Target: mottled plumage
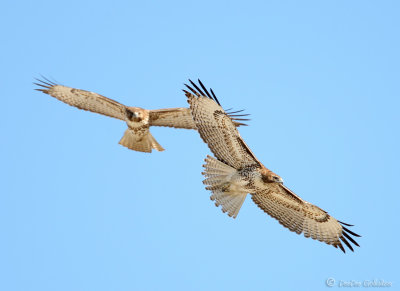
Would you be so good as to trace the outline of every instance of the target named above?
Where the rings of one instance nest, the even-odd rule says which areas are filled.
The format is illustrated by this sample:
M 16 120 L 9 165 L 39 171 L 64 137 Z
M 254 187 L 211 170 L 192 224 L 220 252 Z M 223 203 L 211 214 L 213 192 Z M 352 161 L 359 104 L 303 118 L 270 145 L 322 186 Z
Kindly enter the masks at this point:
M 277 220 L 285 227 L 298 234 L 303 233 L 305 237 L 309 237 L 340 248 L 344 252 L 343 242 L 353 252 L 352 244 L 359 246 L 350 235 L 359 236 L 344 226 L 352 226 L 339 221 L 320 208 L 303 200 L 286 187 L 280 177 L 265 167 L 255 156 L 243 140 L 230 117 L 224 111 L 214 93 L 210 88 L 211 94 L 199 80 L 200 87 L 190 80 L 191 86 L 185 85 L 191 92 L 184 90 L 187 97 L 191 112 L 200 136 L 208 146 L 215 157 L 206 156 L 203 175 L 207 178 L 202 182 L 212 191 L 211 199 L 215 201 L 216 206 L 221 206 L 223 212 L 227 212 L 230 217 L 236 217 L 248 193 L 250 193 L 253 201 L 265 212 Z
M 137 107 L 130 107 L 96 93 L 64 86 L 52 82 L 44 78 L 44 80 L 39 80 L 35 84 L 41 87 L 35 90 L 43 92 L 69 105 L 85 110 L 97 113 L 122 120 L 126 122 L 128 127 L 119 143 L 124 146 L 130 149 L 143 152 L 152 152 L 152 148 L 163 152 L 163 147 L 159 144 L 151 134 L 149 130 L 150 126 L 158 126 L 189 129 L 197 129 L 191 115 L 189 108 L 172 108 L 153 110 L 149 110 Z M 235 118 L 236 115 L 232 114 L 236 126 L 245 125 L 240 118 Z

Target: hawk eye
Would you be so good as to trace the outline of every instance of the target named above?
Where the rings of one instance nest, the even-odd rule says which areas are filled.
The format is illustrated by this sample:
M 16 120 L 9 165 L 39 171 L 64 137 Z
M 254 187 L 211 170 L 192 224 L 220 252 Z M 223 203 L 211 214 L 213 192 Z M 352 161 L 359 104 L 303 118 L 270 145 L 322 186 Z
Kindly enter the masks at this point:
M 275 182 L 279 182 L 280 183 L 281 182 L 281 178 L 277 176 L 273 176 L 273 178 Z
M 130 119 L 131 120 L 133 116 L 133 112 L 131 110 L 127 109 L 126 108 L 126 112 L 128 119 Z

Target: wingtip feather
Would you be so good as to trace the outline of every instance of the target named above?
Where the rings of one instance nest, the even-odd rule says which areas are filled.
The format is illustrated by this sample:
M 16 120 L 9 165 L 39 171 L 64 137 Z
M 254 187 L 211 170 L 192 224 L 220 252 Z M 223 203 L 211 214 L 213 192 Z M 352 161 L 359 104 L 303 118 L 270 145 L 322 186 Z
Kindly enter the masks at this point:
M 343 226 L 342 225 L 343 230 L 344 230 L 352 235 L 357 237 L 361 237 L 361 235 L 359 235 L 353 232 L 347 228 Z
M 359 247 L 361 246 L 350 236 L 345 232 L 342 232 L 342 236 L 343 235 L 355 245 Z
M 353 253 L 354 251 L 354 250 L 350 243 L 347 241 L 345 237 L 341 236 L 340 238 Z

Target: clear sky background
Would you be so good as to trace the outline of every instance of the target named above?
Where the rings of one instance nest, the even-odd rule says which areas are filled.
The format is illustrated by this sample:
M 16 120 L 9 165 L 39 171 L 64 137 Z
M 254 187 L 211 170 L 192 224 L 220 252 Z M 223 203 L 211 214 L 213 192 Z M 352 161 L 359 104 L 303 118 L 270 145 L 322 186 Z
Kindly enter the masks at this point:
M 327 278 L 335 278 L 334 290 L 343 281 L 383 280 L 399 287 L 399 221 L 399 149 L 400 5 L 398 1 L 137 1 L 5 1 L 0 11 L 0 75 L 2 110 L 0 118 L 1 139 L 0 196 L 0 290 L 325 290 Z M 65 85 L 97 92 L 126 104 L 150 109 L 188 106 L 181 90 L 188 78 L 200 79 L 216 93 L 225 108 L 245 109 L 252 116 L 248 127 L 240 129 L 241 134 L 258 158 L 269 168 L 284 178 L 285 184 L 304 199 L 321 207 L 338 219 L 355 225 L 351 230 L 362 235 L 358 240 L 361 247 L 345 254 L 331 246 L 292 233 L 257 208 L 248 197 L 237 218 L 231 219 L 214 206 L 202 182 L 202 163 L 209 150 L 195 131 L 151 128 L 153 134 L 166 151 L 148 154 L 131 151 L 117 144 L 127 126 L 123 122 L 70 107 L 34 89 L 34 79 L 42 74 Z

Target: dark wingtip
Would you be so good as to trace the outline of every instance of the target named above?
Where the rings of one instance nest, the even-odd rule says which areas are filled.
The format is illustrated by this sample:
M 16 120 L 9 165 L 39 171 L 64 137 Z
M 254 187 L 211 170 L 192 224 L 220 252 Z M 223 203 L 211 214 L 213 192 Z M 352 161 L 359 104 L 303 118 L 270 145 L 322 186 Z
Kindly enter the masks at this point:
M 232 108 L 228 109 L 227 109 L 224 111 L 228 114 L 238 116 L 248 116 L 251 115 L 246 113 L 244 114 L 238 114 L 236 113 L 240 113 L 244 111 L 244 109 L 239 110 L 235 111 L 232 111 Z
M 204 90 L 209 98 L 212 98 L 210 94 L 206 88 L 200 80 L 199 78 L 198 81 L 203 90 Z
M 188 97 L 192 94 L 187 91 L 188 90 L 183 89 L 181 90 L 186 94 L 184 95 Z
M 222 107 L 218 99 L 212 89 L 211 87 L 210 90 L 212 94 L 213 97 L 211 98 L 216 102 L 218 102 L 216 103 Z
M 42 75 L 41 74 L 41 79 L 37 78 L 34 78 L 37 82 L 32 83 L 37 86 L 44 87 L 42 88 L 50 89 L 52 87 L 57 85 L 58 84 L 50 80 Z M 49 90 L 41 89 L 34 89 L 40 91 L 47 93 L 48 91 Z
M 337 221 L 340 223 L 344 225 L 352 227 L 350 226 L 355 226 L 347 223 L 345 223 L 341 221 Z
M 211 87 L 210 90 L 213 96 L 217 103 L 219 103 L 217 98 L 215 94 L 212 89 Z
M 37 79 L 36 77 L 36 80 L 45 84 L 52 86 L 56 85 L 56 82 L 52 81 L 46 77 L 42 75 L 40 75 L 41 77 L 41 79 Z
M 342 232 L 340 237 L 339 237 L 342 242 L 352 251 L 354 252 L 353 246 L 350 243 L 350 242 L 356 246 L 359 247 L 361 246 L 349 235 L 352 235 L 356 237 L 361 237 L 361 236 L 353 232 L 344 226 L 345 225 L 350 227 L 352 225 L 339 221 L 342 226 Z M 340 242 L 339 246 L 342 250 L 343 252 L 343 247 L 341 243 Z
M 244 109 L 239 110 L 235 111 L 230 111 L 234 108 L 231 108 L 224 110 L 228 112 L 229 111 L 231 113 L 239 113 L 244 111 Z M 247 113 L 246 115 L 248 115 Z
M 191 87 L 189 85 L 185 84 L 184 84 L 186 87 L 187 88 L 195 95 L 198 97 L 200 97 L 200 94 Z M 189 80 L 190 82 L 190 79 Z
M 349 233 L 353 235 L 353 236 L 360 237 L 362 236 L 355 233 L 343 226 L 342 225 L 343 230 L 344 230 Z
M 358 243 L 350 236 L 345 232 L 342 232 L 343 235 L 355 245 L 359 247 L 360 247 Z
M 244 121 L 248 121 L 251 119 L 243 118 L 236 118 L 236 116 L 235 115 L 231 116 L 233 115 L 229 115 L 233 118 L 231 119 L 237 120 Z
M 212 95 L 211 95 L 202 82 L 198 79 L 199 84 L 202 89 L 198 88 L 200 87 L 190 79 L 187 80 L 190 82 L 191 86 L 184 84 L 190 91 L 194 94 L 199 97 L 202 96 L 207 97 L 213 100 L 220 106 L 221 106 L 220 102 L 219 101 L 215 95 L 212 89 L 210 89 Z M 191 87 L 192 85 L 195 89 L 195 90 Z M 204 93 L 205 92 L 207 93 Z
M 206 95 L 194 82 L 189 79 L 189 81 L 202 96 L 206 96 Z
M 218 105 L 222 107 L 220 103 L 213 90 L 210 87 L 211 95 L 205 86 L 201 81 L 202 80 L 198 79 L 199 86 L 203 89 L 201 89 L 190 79 L 187 80 L 190 82 L 191 86 L 184 84 L 185 87 L 198 97 L 202 96 L 207 97 L 215 101 Z M 232 109 L 229 109 L 224 112 L 232 119 L 232 121 L 238 126 L 247 126 L 247 124 L 240 122 L 243 121 L 248 121 L 251 119 L 244 118 L 240 118 L 243 117 L 251 115 L 249 114 L 235 114 L 244 111 L 243 109 L 241 110 L 228 112 Z M 184 91 L 187 97 L 188 97 L 189 92 L 183 89 L 183 93 Z M 191 88 L 192 85 L 195 89 Z
M 237 121 L 249 121 L 252 119 L 246 118 L 240 118 L 243 117 L 251 115 L 249 114 L 236 114 L 244 111 L 244 109 L 235 111 L 230 111 L 233 109 L 231 108 L 227 110 L 225 110 L 225 112 L 232 120 Z M 243 123 L 238 123 L 238 122 L 236 123 L 242 126 L 247 126 L 247 124 Z
M 346 237 L 341 236 L 340 238 L 353 253 L 354 251 L 354 250 L 350 243 L 344 238 Z

